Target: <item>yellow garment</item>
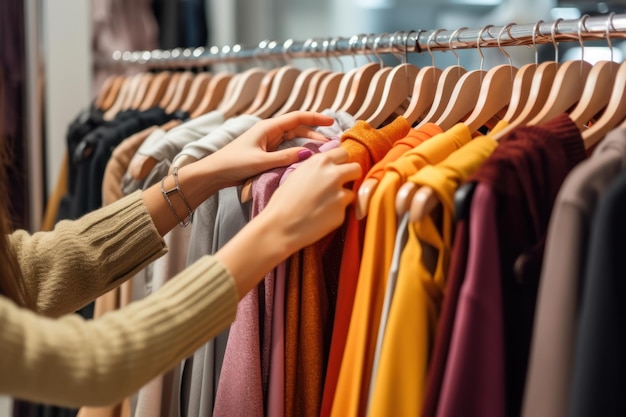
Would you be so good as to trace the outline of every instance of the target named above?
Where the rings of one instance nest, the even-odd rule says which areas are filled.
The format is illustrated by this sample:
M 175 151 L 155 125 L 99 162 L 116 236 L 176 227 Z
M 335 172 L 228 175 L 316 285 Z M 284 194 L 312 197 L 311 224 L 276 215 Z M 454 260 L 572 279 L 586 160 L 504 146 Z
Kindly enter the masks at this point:
M 408 240 L 402 253 L 396 286 L 382 345 L 380 362 L 374 385 L 368 415 L 416 416 L 420 414 L 424 396 L 428 364 L 441 304 L 444 292 L 452 240 L 454 215 L 454 194 L 459 185 L 485 161 L 497 146 L 497 142 L 490 138 L 483 136 L 474 139 L 435 166 L 427 166 L 408 179 L 421 186 L 430 186 L 435 192 L 443 207 L 440 232 L 435 221 L 431 215 L 425 217 L 422 221 L 409 225 Z
M 395 197 L 398 189 L 408 177 L 424 166 L 442 161 L 452 152 L 471 140 L 470 130 L 464 124 L 458 124 L 449 130 L 423 142 L 386 167 L 386 172 L 375 190 L 370 203 L 370 212 L 367 219 L 364 246 L 354 304 L 345 348 L 332 408 L 331 417 L 364 415 L 366 410 L 369 383 L 376 343 L 377 331 L 385 292 L 387 273 L 391 262 L 396 231 Z

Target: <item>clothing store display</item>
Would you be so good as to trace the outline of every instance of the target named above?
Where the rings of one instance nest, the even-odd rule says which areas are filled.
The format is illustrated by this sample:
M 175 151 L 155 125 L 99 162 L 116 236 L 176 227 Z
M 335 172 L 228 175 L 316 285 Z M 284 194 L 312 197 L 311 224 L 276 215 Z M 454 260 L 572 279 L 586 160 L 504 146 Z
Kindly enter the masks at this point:
M 486 26 L 468 38 L 473 29 L 402 31 L 389 35 L 298 41 L 272 46 L 184 49 L 170 49 L 201 46 L 213 35 L 207 15 L 221 9 L 203 0 L 144 0 L 133 5 L 107 0 L 92 8 L 95 53 L 124 52 L 114 65 L 103 66 L 100 54 L 93 68 L 97 97 L 67 123 L 63 167 L 47 202 L 44 226 L 37 233 L 19 230 L 7 236 L 22 269 L 23 290 L 15 302 L 0 296 L 0 395 L 15 396 L 14 417 L 364 417 L 368 416 L 479 417 L 625 415 L 623 351 L 626 345 L 620 329 L 622 268 L 619 263 L 626 225 L 620 217 L 626 200 L 626 62 L 560 61 L 497 66 L 474 71 L 457 65 L 443 68 L 408 65 L 408 53 L 490 49 L 559 44 L 623 38 L 626 15 L 607 14 L 526 25 Z M 342 157 L 358 166 L 362 175 L 344 186 L 355 198 L 346 208 L 342 224 L 322 238 L 286 257 L 241 298 L 227 269 L 213 256 L 268 206 L 276 190 L 293 180 L 312 166 L 303 159 Z M 142 199 L 142 192 L 182 168 L 217 152 L 259 124 L 296 109 L 329 115 L 329 126 L 297 126 L 267 136 L 267 153 L 298 147 L 279 164 L 236 185 L 218 190 L 189 213 L 188 221 L 160 236 Z M 6 37 L 0 59 L 0 136 L 25 152 L 16 137 L 25 125 L 17 122 L 24 79 L 19 38 Z M 21 26 L 14 0 L 0 6 L 0 34 Z M 317 68 L 323 57 L 353 57 L 354 70 Z M 356 57 L 372 53 L 381 61 L 359 66 Z M 379 55 L 404 53 L 402 64 L 390 63 Z M 313 59 L 305 71 L 288 60 Z M 21 182 L 9 183 L 11 194 L 20 192 Z M 313 213 L 304 201 L 293 209 Z M 27 401 L 58 404 L 49 407 Z

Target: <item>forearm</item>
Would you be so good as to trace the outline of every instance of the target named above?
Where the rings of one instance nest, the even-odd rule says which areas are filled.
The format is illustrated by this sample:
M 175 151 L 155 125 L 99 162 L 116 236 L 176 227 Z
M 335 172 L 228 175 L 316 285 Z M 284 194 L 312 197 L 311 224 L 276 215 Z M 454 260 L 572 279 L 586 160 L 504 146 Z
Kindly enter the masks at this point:
M 235 317 L 237 297 L 232 279 L 224 267 L 213 258 L 206 255 L 176 277 L 153 295 L 95 320 L 86 321 L 75 315 L 69 315 L 57 320 L 44 318 L 17 307 L 0 296 L 0 344 L 3 348 L 0 357 L 0 393 L 28 400 L 67 406 L 96 405 L 109 405 L 137 390 L 151 379 L 173 367 L 229 325 Z
M 193 211 L 208 198 L 220 189 L 230 185 L 224 178 L 219 154 L 213 154 L 198 162 L 182 167 L 178 170 L 178 182 L 180 191 L 169 194 L 169 203 L 164 196 L 161 188 L 168 190 L 175 188 L 175 180 L 173 175 L 169 175 L 161 182 L 150 187 L 143 192 L 143 198 L 149 213 L 158 232 L 163 236 L 178 224 L 178 219 L 182 220 L 188 218 L 188 206 Z M 188 204 L 182 199 L 180 193 L 183 194 Z

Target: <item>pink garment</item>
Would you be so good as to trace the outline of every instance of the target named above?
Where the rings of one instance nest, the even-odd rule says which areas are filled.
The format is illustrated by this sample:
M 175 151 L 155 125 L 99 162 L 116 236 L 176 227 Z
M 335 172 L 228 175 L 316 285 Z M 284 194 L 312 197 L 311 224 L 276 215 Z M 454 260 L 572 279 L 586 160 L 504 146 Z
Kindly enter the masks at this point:
M 254 288 L 239 302 L 236 319 L 231 326 L 215 400 L 214 417 L 256 416 L 261 417 L 265 415 L 265 397 L 267 392 L 272 334 L 275 271 L 271 270 L 258 286 Z M 285 168 L 277 168 L 261 175 L 253 182 L 252 191 L 253 196 L 251 218 L 259 214 L 264 208 L 278 185 Z
M 505 399 L 504 326 L 502 311 L 502 291 L 501 287 L 496 207 L 496 199 L 494 193 L 487 185 L 478 183 L 472 198 L 470 217 L 470 240 L 466 274 L 459 299 L 448 360 L 443 382 L 437 416 L 441 417 L 458 416 L 475 416 L 488 417 L 505 415 Z M 471 386 L 466 383 L 472 381 Z

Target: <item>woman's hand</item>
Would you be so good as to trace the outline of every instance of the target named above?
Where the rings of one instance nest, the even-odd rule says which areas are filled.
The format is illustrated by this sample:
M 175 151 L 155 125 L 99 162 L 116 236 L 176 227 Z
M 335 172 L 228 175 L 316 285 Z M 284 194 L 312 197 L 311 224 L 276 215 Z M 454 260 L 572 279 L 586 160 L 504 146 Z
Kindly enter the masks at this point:
M 344 188 L 346 184 L 361 177 L 361 167 L 356 163 L 347 163 L 348 157 L 345 149 L 337 148 L 328 152 L 314 155 L 295 170 L 288 178 L 274 193 L 265 209 L 253 219 L 215 255 L 231 273 L 236 283 L 241 298 L 270 270 L 298 250 L 317 241 L 341 225 L 345 217 L 346 207 L 353 201 L 354 195 L 351 189 Z
M 275 118 L 260 121 L 243 134 L 207 159 L 206 162 L 214 165 L 219 173 L 224 187 L 240 184 L 247 179 L 273 168 L 289 165 L 307 158 L 312 154 L 307 148 L 295 147 L 278 151 L 276 150 L 283 141 L 295 138 L 306 138 L 323 141 L 328 140 L 310 127 L 331 125 L 334 121 L 332 117 L 314 112 L 295 111 Z

